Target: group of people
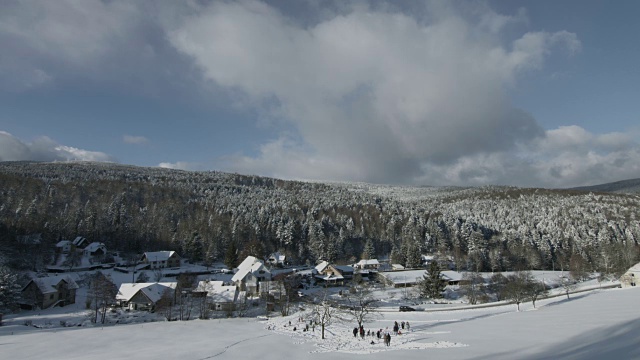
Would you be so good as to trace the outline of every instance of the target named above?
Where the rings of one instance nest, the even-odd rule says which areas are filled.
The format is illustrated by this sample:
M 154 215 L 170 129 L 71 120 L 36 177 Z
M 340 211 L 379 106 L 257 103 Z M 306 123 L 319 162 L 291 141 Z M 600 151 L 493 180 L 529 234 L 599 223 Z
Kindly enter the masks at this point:
M 353 328 L 353 335 L 357 338 L 359 334 L 362 339 L 369 336 L 375 336 L 379 340 L 383 340 L 386 346 L 390 346 L 391 338 L 391 334 L 388 327 L 384 330 L 380 329 L 376 331 L 368 330 L 365 331 L 364 326 L 360 325 Z M 405 328 L 408 332 L 410 329 L 410 323 L 407 321 L 403 321 L 399 324 L 396 320 L 393 327 L 393 331 L 395 335 L 401 335 Z M 373 339 L 371 342 L 372 345 L 376 343 Z
M 407 331 L 410 331 L 410 325 L 409 321 L 402 321 L 400 324 L 396 321 L 395 320 L 393 330 L 396 335 L 401 334 L 405 329 L 405 325 Z M 402 330 L 399 329 L 401 328 Z

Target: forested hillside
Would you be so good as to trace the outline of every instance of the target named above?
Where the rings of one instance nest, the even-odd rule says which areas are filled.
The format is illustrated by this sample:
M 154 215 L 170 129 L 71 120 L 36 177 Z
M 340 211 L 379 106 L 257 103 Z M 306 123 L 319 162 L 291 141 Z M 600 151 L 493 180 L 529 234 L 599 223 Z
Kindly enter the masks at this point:
M 366 184 L 300 182 L 216 172 L 190 172 L 157 168 L 145 168 L 99 163 L 43 163 L 5 162 L 0 164 L 0 252 L 13 267 L 37 268 L 48 262 L 55 242 L 62 238 L 69 239 L 79 235 L 107 244 L 108 248 L 133 253 L 158 249 L 176 250 L 191 260 L 210 262 L 223 259 L 229 247 L 238 249 L 240 257 L 250 254 L 263 257 L 276 250 L 284 251 L 295 263 L 314 263 L 319 257 L 338 262 L 351 262 L 363 257 L 391 256 L 393 261 L 410 267 L 419 265 L 421 253 L 435 253 L 452 257 L 458 269 L 491 270 L 569 268 L 614 272 L 636 261 L 640 228 L 638 217 L 640 196 L 506 187 L 452 188 L 379 186 Z

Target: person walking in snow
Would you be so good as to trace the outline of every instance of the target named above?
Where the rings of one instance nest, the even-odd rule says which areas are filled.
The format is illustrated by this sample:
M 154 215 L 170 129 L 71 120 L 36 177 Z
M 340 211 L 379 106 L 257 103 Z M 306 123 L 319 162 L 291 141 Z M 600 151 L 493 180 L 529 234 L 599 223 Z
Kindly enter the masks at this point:
M 407 332 L 408 331 L 410 331 L 410 325 L 408 320 L 406 323 Z
M 405 323 L 403 320 L 401 323 L 401 329 L 404 330 L 405 328 Z
M 354 327 L 353 332 L 354 337 L 357 337 L 358 332 L 358 328 L 356 327 Z

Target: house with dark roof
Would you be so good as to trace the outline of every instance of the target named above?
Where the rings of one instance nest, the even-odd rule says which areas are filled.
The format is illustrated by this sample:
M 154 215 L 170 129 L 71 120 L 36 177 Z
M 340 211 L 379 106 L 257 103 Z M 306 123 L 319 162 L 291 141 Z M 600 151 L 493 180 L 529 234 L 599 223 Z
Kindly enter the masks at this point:
M 89 245 L 89 241 L 84 237 L 78 236 L 72 241 L 73 246 L 77 249 L 83 249 Z
M 34 278 L 25 285 L 22 290 L 22 302 L 21 307 L 28 309 L 35 309 L 33 308 L 45 309 L 54 306 L 64 306 L 75 303 L 76 295 L 76 291 L 79 287 L 75 281 L 67 274 L 62 276 L 52 276 L 40 278 Z
M 354 273 L 354 268 L 350 266 L 346 265 L 337 265 L 331 264 L 327 261 L 323 261 L 315 267 L 315 276 L 316 281 L 334 285 L 343 285 L 347 281 L 352 280 Z

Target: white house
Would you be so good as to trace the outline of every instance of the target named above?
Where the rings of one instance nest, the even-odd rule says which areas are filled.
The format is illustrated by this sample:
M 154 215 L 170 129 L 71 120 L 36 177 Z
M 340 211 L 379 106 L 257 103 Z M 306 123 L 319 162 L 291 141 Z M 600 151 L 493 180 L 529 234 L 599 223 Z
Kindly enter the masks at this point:
M 152 310 L 160 299 L 167 294 L 171 296 L 171 300 L 175 302 L 175 290 L 177 286 L 177 282 L 157 282 L 155 283 L 122 283 L 119 288 L 116 298 L 121 304 L 133 310 Z
M 93 242 L 85 247 L 83 251 L 83 255 L 87 257 L 97 257 L 106 255 L 107 249 L 105 245 L 105 244 L 97 242 Z
M 68 254 L 71 250 L 72 248 L 72 242 L 68 240 L 62 240 L 55 244 L 57 252 L 64 254 Z
M 376 259 L 363 259 L 354 265 L 354 269 L 361 270 L 378 270 L 380 266 L 380 262 Z
M 211 281 L 208 280 L 204 281 L 199 281 L 196 291 L 206 292 L 207 301 L 211 310 L 224 311 L 231 311 L 235 309 L 235 305 L 238 299 L 238 295 L 239 293 L 235 285 L 228 286 L 224 285 L 223 281 Z
M 249 293 L 257 293 L 259 284 L 260 281 L 269 280 L 271 279 L 271 273 L 264 265 L 262 261 L 252 256 L 248 256 L 238 267 L 231 280 L 238 287 L 240 291 L 246 291 Z
M 638 263 L 631 267 L 626 273 L 621 276 L 620 281 L 622 287 L 628 287 L 637 286 L 640 282 L 640 263 Z
M 180 267 L 181 257 L 174 251 L 158 251 L 154 252 L 145 252 L 142 257 L 141 260 L 142 263 L 149 264 L 150 269 L 171 268 L 175 268 Z

